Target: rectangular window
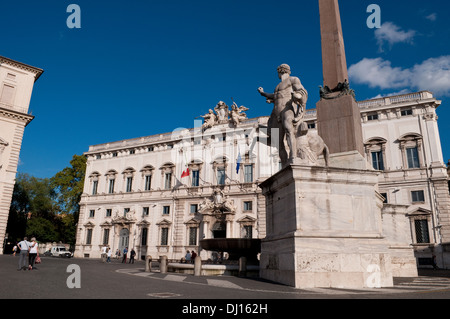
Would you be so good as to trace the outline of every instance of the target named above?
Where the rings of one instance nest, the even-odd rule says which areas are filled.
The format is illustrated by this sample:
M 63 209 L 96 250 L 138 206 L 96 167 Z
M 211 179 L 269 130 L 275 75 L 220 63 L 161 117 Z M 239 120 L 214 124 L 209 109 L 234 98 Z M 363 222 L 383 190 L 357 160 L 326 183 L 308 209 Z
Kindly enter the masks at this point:
M 170 206 L 163 206 L 163 215 L 169 215 L 170 213 Z
M 402 110 L 401 112 L 401 116 L 408 116 L 413 115 L 413 113 L 412 109 L 405 109 L 407 110 Z
M 169 228 L 161 228 L 161 245 L 163 246 L 167 246 L 168 244 L 168 238 L 169 232 Z
M 112 215 L 112 209 L 106 209 L 106 217 L 111 217 Z
M 144 228 L 142 229 L 141 240 L 141 244 L 142 246 L 146 246 L 147 245 L 148 229 L 149 228 Z
M 218 168 L 217 171 L 217 181 L 218 185 L 225 185 L 225 168 L 221 167 L 223 168 Z
M 193 172 L 192 170 L 192 186 L 194 187 L 198 187 L 199 185 L 199 172 L 198 170 L 194 170 Z
M 251 211 L 252 209 L 252 201 L 245 201 L 244 204 L 244 211 Z
M 101 155 L 96 155 L 96 159 L 99 160 L 101 159 Z
M 147 191 L 151 190 L 151 183 L 152 175 L 146 175 L 145 178 L 145 184 L 144 189 Z
M 198 204 L 191 204 L 190 207 L 190 213 L 193 214 L 197 213 L 198 211 Z
M 154 147 L 152 146 L 150 147 L 148 147 L 148 152 L 153 152 L 154 151 Z
M 421 202 L 425 202 L 424 193 L 424 191 L 420 190 L 422 191 L 413 191 L 411 192 L 412 202 L 414 203 Z
M 93 184 L 92 195 L 96 195 L 98 190 L 98 181 L 93 181 Z
M 250 225 L 248 225 L 243 227 L 243 235 L 244 237 L 242 238 L 249 238 L 249 239 L 253 238 L 252 235 L 252 228 L 254 228 Z
M 308 123 L 308 129 L 315 129 L 316 127 L 316 123 Z
M 129 153 L 130 155 L 134 155 L 135 154 L 135 150 L 130 150 Z
M 110 179 L 109 182 L 109 188 L 108 192 L 111 194 L 114 193 L 115 179 Z
M 130 212 L 130 208 L 124 208 L 124 217 L 126 217 L 126 215 Z
M 94 218 L 95 216 L 95 210 L 90 210 L 89 216 L 90 218 Z
M 244 182 L 247 183 L 252 183 L 253 181 L 253 165 L 245 165 L 244 168 Z
M 387 193 L 381 193 L 381 194 L 384 198 L 383 204 L 384 202 L 384 204 L 388 204 L 388 197 Z
M 143 216 L 149 216 L 149 207 L 143 207 Z
M 133 177 L 127 177 L 127 181 L 126 192 L 132 192 L 132 187 Z
M 170 189 L 171 187 L 172 173 L 166 173 L 165 176 L 165 189 Z
M 382 151 L 377 151 L 379 152 L 372 152 L 372 164 L 374 169 L 377 170 L 383 171 L 384 169 L 383 155 Z
M 408 168 L 420 168 L 419 158 L 418 154 L 418 150 L 417 147 L 412 147 L 414 148 L 407 148 L 406 151 L 408 164 Z
M 421 220 L 415 220 L 415 224 L 416 238 L 417 243 L 429 243 L 430 241 L 428 225 L 428 221 L 425 219 Z
M 103 245 L 108 245 L 109 241 L 109 239 L 110 229 L 104 229 L 103 238 Z
M 117 151 L 116 153 L 115 151 L 112 155 L 112 157 L 117 157 L 118 155 Z
M 197 244 L 197 234 L 198 228 L 196 227 L 190 227 L 189 230 L 189 245 L 193 246 Z
M 92 241 L 92 231 L 94 230 L 90 229 L 87 229 L 86 239 L 86 243 L 87 245 L 91 245 Z
M 370 121 L 378 120 L 378 114 L 371 114 L 370 116 L 369 114 L 367 118 L 369 122 Z
M 13 104 L 13 100 L 14 96 L 15 87 L 10 85 L 4 84 L 3 89 L 1 94 L 0 102 L 11 105 Z

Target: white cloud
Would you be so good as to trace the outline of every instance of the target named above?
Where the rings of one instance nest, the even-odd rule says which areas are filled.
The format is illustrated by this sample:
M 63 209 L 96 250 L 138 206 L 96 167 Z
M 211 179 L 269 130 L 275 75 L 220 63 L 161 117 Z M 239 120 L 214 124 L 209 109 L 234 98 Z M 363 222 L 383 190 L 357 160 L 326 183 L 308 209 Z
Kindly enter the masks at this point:
M 383 48 L 385 43 L 389 44 L 390 48 L 397 43 L 413 43 L 413 40 L 416 35 L 416 31 L 412 30 L 407 31 L 403 31 L 400 27 L 391 22 L 386 22 L 381 25 L 381 28 L 375 30 L 375 37 L 378 43 L 380 52 L 383 52 Z
M 427 19 L 431 21 L 436 21 L 437 19 L 437 13 L 433 13 L 425 17 Z
M 358 84 L 365 84 L 372 88 L 389 89 L 394 89 L 427 90 L 431 91 L 437 95 L 446 96 L 450 96 L 450 56 L 443 56 L 436 58 L 431 58 L 426 60 L 420 64 L 416 64 L 411 68 L 404 69 L 400 67 L 392 67 L 392 63 L 381 58 L 370 59 L 366 58 L 353 65 L 349 69 L 349 76 L 351 81 Z
M 395 88 L 400 88 L 408 86 L 411 75 L 410 70 L 404 70 L 398 67 L 397 68 L 393 68 L 390 61 L 386 61 L 381 58 L 371 59 L 365 58 L 349 68 L 349 76 L 352 81 L 361 84 L 366 84 L 373 88 L 377 87 L 382 89 Z

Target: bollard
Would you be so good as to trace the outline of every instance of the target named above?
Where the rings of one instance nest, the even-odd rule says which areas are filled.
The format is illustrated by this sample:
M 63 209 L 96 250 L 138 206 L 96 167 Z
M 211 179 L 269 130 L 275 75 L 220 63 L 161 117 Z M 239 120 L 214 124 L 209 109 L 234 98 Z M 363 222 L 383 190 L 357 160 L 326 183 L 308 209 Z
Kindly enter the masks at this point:
M 167 256 L 161 256 L 160 259 L 160 273 L 167 273 L 168 264 L 166 263 L 168 263 Z
M 145 272 L 150 272 L 152 271 L 151 268 L 152 257 L 149 255 L 148 254 L 145 258 L 146 265 Z
M 194 276 L 201 276 L 202 270 L 202 261 L 200 256 L 197 256 L 194 261 Z
M 246 276 L 247 268 L 247 258 L 245 257 L 240 257 L 239 260 L 239 277 L 244 277 Z

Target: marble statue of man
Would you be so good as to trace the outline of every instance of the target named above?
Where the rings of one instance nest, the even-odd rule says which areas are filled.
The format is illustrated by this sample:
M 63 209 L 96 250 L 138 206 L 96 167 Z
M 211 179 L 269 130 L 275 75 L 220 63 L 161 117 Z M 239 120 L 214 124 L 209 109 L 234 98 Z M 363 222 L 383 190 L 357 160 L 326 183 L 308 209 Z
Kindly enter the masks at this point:
M 305 108 L 308 95 L 299 78 L 291 76 L 291 71 L 289 65 L 283 64 L 277 68 L 279 78 L 281 81 L 276 88 L 273 94 L 264 92 L 262 87 L 258 88 L 258 92 L 267 99 L 267 103 L 274 103 L 274 108 L 268 123 L 269 133 L 272 137 L 272 129 L 279 129 L 279 135 L 278 148 L 279 154 L 283 167 L 293 162 L 297 155 L 296 135 L 299 121 L 304 115 Z M 289 148 L 289 155 L 287 152 L 284 143 L 285 137 Z

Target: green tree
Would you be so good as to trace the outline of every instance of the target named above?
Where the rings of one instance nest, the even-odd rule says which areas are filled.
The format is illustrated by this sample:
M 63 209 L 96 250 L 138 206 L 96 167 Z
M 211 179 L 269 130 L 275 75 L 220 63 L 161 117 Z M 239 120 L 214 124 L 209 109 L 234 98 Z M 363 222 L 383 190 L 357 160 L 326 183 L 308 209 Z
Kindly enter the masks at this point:
M 83 191 L 86 166 L 86 157 L 82 155 L 74 155 L 70 162 L 71 166 L 65 168 L 54 176 L 51 180 L 51 184 L 57 195 L 58 206 L 60 210 L 60 214 L 58 217 L 58 227 L 61 240 L 72 245 L 75 244 L 76 227 L 78 220 L 80 207 L 79 205 Z
M 51 220 L 40 217 L 35 217 L 37 218 L 32 218 L 27 222 L 26 235 L 30 238 L 34 236 L 41 242 L 53 242 L 60 241 L 60 237 L 57 231 L 57 227 Z
M 19 173 L 16 179 L 7 227 L 11 239 L 19 239 L 25 236 L 34 236 L 40 241 L 60 241 L 71 244 L 75 244 L 76 225 L 78 220 L 79 212 L 79 204 L 83 190 L 86 165 L 86 157 L 82 156 L 74 155 L 70 163 L 71 166 L 65 168 L 50 179 L 46 178 L 38 178 L 25 174 Z
M 25 235 L 38 237 L 43 232 L 33 233 L 35 230 L 48 228 L 45 221 L 49 221 L 52 226 L 55 221 L 55 214 L 57 210 L 57 204 L 55 200 L 55 193 L 50 184 L 50 179 L 43 179 L 34 177 L 27 174 L 18 174 L 14 188 L 7 228 L 11 239 L 17 239 L 21 238 Z M 51 234 L 52 239 L 57 239 L 57 235 Z M 44 238 L 38 238 L 41 242 Z M 39 226 L 40 222 L 44 224 Z
M 76 220 L 78 219 L 79 209 L 79 203 L 83 192 L 86 167 L 86 157 L 82 155 L 74 155 L 70 162 L 71 166 L 65 168 L 60 172 L 57 173 L 51 180 L 51 184 L 54 190 L 57 194 L 58 201 L 61 212 L 67 214 L 75 214 Z

